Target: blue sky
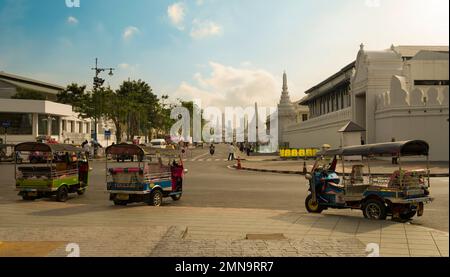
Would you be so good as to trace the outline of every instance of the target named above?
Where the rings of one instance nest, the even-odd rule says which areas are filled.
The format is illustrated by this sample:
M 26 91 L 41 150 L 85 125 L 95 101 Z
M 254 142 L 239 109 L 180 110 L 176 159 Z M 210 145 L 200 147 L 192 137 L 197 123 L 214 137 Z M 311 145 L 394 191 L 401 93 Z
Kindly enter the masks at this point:
M 448 0 L 279 0 L 184 0 L 177 1 L 155 0 L 80 0 L 80 8 L 68 8 L 64 0 L 0 0 L 0 70 L 65 85 L 71 82 L 90 84 L 92 76 L 91 68 L 95 57 L 99 57 L 101 66 L 117 68 L 117 75 L 106 80 L 115 88 L 127 77 L 134 79 L 141 78 L 148 82 L 158 94 L 168 94 L 174 97 L 190 98 L 199 95 L 209 103 L 216 101 L 225 105 L 233 103 L 224 99 L 233 98 L 234 102 L 275 101 L 280 97 L 282 71 L 287 70 L 292 100 L 297 100 L 305 90 L 321 81 L 355 59 L 360 43 L 364 43 L 368 49 L 386 49 L 392 44 L 448 45 Z

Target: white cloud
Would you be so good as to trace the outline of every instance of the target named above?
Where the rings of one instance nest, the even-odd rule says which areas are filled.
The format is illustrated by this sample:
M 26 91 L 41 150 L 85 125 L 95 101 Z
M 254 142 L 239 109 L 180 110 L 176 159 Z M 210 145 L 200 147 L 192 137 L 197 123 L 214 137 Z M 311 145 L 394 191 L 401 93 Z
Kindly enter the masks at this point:
M 372 8 L 379 8 L 381 4 L 380 1 L 381 0 L 365 0 L 365 3 L 367 7 Z
M 204 4 L 204 0 L 196 0 L 196 4 L 199 6 L 203 5 Z
M 130 39 L 137 34 L 141 33 L 140 32 L 140 31 L 137 27 L 133 26 L 129 26 L 127 27 L 126 27 L 123 33 L 123 38 L 124 40 L 128 40 Z
M 237 106 L 244 107 L 253 106 L 256 101 L 261 106 L 271 107 L 275 106 L 280 96 L 281 85 L 271 73 L 261 69 L 257 69 L 237 68 L 220 64 L 214 62 L 210 62 L 211 74 L 208 78 L 199 73 L 194 74 L 195 86 L 187 82 L 182 82 L 175 93 L 175 98 L 180 98 L 185 100 L 202 99 L 202 107 L 213 106 L 221 108 L 228 106 L 236 107 Z
M 126 63 L 122 63 L 118 65 L 118 68 L 122 69 L 126 69 L 130 68 L 130 65 Z
M 69 16 L 67 19 L 67 23 L 71 25 L 77 25 L 79 23 L 78 19 L 72 16 Z
M 184 4 L 179 2 L 171 5 L 168 7 L 167 12 L 169 18 L 172 24 L 181 30 L 184 30 L 184 24 L 183 26 L 184 18 L 185 18 L 186 8 Z
M 214 22 L 208 20 L 204 21 L 203 21 L 196 19 L 193 22 L 193 26 L 190 34 L 192 38 L 199 39 L 204 38 L 210 36 L 216 36 L 222 34 L 223 30 L 221 26 Z
M 136 71 L 137 70 L 139 65 L 136 64 L 134 65 L 127 63 L 122 63 L 117 66 L 117 67 L 122 70 L 132 71 Z

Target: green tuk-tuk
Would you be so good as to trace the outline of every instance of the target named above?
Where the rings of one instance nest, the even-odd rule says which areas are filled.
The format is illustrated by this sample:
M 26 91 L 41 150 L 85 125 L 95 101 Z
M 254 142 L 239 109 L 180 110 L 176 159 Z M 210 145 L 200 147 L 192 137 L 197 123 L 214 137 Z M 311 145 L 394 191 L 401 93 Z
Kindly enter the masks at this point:
M 57 201 L 62 202 L 67 201 L 69 193 L 76 193 L 83 196 L 88 186 L 89 174 L 89 167 L 88 160 L 85 156 L 81 148 L 65 144 L 51 144 L 35 142 L 28 142 L 19 144 L 15 146 L 15 152 L 30 155 L 37 152 L 42 153 L 48 157 L 46 164 L 21 164 L 19 167 L 16 161 L 15 165 L 16 189 L 24 200 L 32 201 L 41 198 L 56 196 Z

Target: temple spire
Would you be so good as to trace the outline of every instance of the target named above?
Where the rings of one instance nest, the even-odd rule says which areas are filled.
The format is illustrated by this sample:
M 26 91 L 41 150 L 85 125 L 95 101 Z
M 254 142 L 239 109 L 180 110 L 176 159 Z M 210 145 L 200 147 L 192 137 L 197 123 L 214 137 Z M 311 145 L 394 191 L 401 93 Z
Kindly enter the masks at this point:
M 287 76 L 286 71 L 284 71 L 283 76 L 283 91 L 285 94 L 288 90 L 287 80 Z

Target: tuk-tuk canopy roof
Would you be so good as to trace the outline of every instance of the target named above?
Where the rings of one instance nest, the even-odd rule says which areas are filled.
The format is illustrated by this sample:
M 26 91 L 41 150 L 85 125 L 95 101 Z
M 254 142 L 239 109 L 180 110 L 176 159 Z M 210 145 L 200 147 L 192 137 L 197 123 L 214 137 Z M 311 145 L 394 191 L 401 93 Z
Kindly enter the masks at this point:
M 429 146 L 427 142 L 420 140 L 409 140 L 411 141 L 406 141 L 383 143 L 355 146 L 346 147 L 337 149 L 333 149 L 319 152 L 318 155 L 323 156 L 333 156 L 337 155 L 342 156 L 354 156 L 358 155 L 362 156 L 379 155 L 393 155 L 408 156 L 423 155 L 427 156 L 429 152 Z
M 78 147 L 72 145 L 66 144 L 53 144 L 34 142 L 28 142 L 24 143 L 18 144 L 15 147 L 15 151 L 40 152 L 75 152 L 77 153 L 82 152 L 82 149 Z
M 145 153 L 143 149 L 140 146 L 132 144 L 120 143 L 122 144 L 118 144 L 112 145 L 106 148 L 106 153 L 115 155 L 119 154 L 134 155 L 144 155 Z

